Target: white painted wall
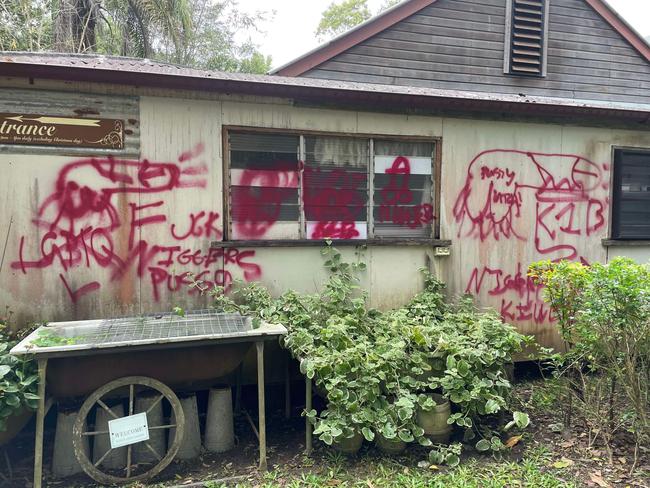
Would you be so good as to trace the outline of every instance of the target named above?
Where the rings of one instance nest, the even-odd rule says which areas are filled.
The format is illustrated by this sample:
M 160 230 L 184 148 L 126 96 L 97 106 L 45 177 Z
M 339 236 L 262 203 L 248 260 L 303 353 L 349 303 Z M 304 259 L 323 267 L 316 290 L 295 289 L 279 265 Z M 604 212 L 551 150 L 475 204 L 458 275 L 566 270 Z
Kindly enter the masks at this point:
M 48 237 L 57 208 L 56 185 L 60 176 L 95 190 L 124 188 L 125 184 L 113 181 L 86 166 L 69 170 L 78 157 L 0 153 L 1 194 L 0 240 L 7 242 L 0 277 L 0 304 L 7 304 L 22 319 L 52 320 L 140 313 L 179 306 L 201 306 L 206 303 L 187 287 L 186 271 L 220 283 L 227 277 L 262 281 L 276 294 L 290 288 L 315 291 L 326 277 L 318 247 L 209 250 L 210 241 L 219 239 L 223 230 L 223 180 L 222 126 L 282 128 L 363 134 L 442 137 L 441 237 L 453 240 L 451 256 L 436 258 L 427 247 L 374 247 L 363 254 L 369 268 L 362 282 L 369 289 L 372 306 L 388 308 L 400 305 L 422 287 L 418 268 L 429 266 L 447 282 L 452 295 L 470 291 L 478 295 L 481 305 L 495 307 L 545 344 L 553 344 L 557 337 L 538 290 L 526 281 L 526 268 L 531 261 L 564 257 L 604 262 L 609 255 L 600 241 L 608 236 L 612 146 L 650 147 L 650 132 L 598 129 L 536 123 L 514 123 L 296 107 L 283 100 L 217 96 L 201 99 L 179 98 L 191 94 L 142 92 L 140 102 L 141 162 L 120 166 L 133 180 L 132 191 L 116 191 L 110 201 L 115 211 L 113 219 L 105 212 L 88 212 L 74 219 L 74 228 L 103 228 L 95 239 L 66 250 L 66 238 L 60 231 L 65 221 Z M 137 177 L 144 163 L 164 171 L 181 171 L 180 181 L 169 187 L 152 177 L 147 183 L 161 183 L 161 190 L 149 191 Z M 133 93 L 132 89 L 37 82 L 33 89 L 97 90 L 103 93 Z M 610 256 L 624 254 L 644 262 L 650 258 L 650 246 L 609 249 Z M 11 96 L 11 84 L 23 86 L 19 79 L 1 87 L 0 96 Z M 70 254 L 50 258 L 54 244 Z M 352 257 L 353 249 L 345 249 L 346 256 Z M 112 256 L 101 245 L 112 248 Z

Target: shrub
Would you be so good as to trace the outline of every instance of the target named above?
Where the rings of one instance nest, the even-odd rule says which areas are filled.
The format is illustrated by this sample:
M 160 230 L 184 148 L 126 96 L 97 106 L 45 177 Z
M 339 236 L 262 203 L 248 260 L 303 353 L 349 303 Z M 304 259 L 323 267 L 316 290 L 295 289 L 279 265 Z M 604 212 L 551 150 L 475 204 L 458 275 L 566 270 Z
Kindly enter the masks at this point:
M 503 368 L 529 339 L 517 333 L 514 328 L 503 323 L 494 312 L 479 313 L 469 300 L 463 300 L 458 307 L 445 303 L 444 285 L 424 271 L 424 290 L 403 307 L 384 313 L 368 307 L 366 292 L 359 287 L 357 274 L 366 268 L 360 258 L 354 263 L 345 263 L 336 249 L 326 246 L 322 252 L 331 275 L 319 294 L 301 294 L 290 290 L 275 300 L 260 284 L 237 285 L 228 296 L 221 287 L 211 290 L 217 309 L 255 315 L 260 320 L 284 324 L 289 329 L 283 343 L 300 364 L 300 369 L 327 396 L 327 408 L 321 412 L 311 411 L 305 413 L 315 426 L 314 432 L 327 445 L 360 433 L 370 442 L 379 434 L 386 438 L 432 445 L 417 422 L 418 409 L 430 410 L 435 404 L 430 393 L 437 392 L 450 400 L 456 411 L 450 421 L 466 430 L 466 441 L 479 434 L 479 449 L 488 438 L 489 448 L 498 450 L 502 446 L 498 432 L 488 426 L 496 413 L 507 409 L 510 386 Z M 456 449 L 437 449 L 434 458 L 457 459 Z M 516 425 L 525 427 L 524 414 L 518 414 Z
M 9 330 L 7 317 L 0 319 L 0 432 L 6 430 L 9 418 L 24 407 L 35 410 L 38 405 L 37 387 L 38 383 L 37 367 L 34 361 L 23 359 L 9 354 L 10 350 L 17 342 Z
M 554 361 L 556 376 L 561 379 L 568 405 L 578 405 L 589 424 L 594 438 L 601 435 L 612 460 L 612 439 L 620 431 L 627 430 L 634 435 L 637 448 L 650 440 L 650 268 L 626 258 L 616 258 L 609 263 L 586 266 L 580 263 L 562 262 L 557 263 L 543 262 L 531 265 L 530 273 L 537 282 L 545 286 L 545 295 L 558 319 L 561 335 L 567 345 L 568 352 L 548 356 Z M 570 423 L 572 411 L 570 407 L 565 416 L 566 424 Z

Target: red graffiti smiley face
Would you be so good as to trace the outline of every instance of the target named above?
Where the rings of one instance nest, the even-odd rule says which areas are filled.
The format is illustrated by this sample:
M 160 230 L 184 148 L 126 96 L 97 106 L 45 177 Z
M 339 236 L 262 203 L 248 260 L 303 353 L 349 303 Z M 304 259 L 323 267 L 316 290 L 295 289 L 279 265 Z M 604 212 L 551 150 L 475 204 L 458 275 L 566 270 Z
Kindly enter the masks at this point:
M 244 170 L 235 190 L 232 194 L 233 215 L 235 219 L 235 231 L 239 237 L 254 239 L 258 239 L 264 236 L 267 232 L 279 219 L 283 203 L 290 201 L 299 185 L 299 171 L 281 170 Z

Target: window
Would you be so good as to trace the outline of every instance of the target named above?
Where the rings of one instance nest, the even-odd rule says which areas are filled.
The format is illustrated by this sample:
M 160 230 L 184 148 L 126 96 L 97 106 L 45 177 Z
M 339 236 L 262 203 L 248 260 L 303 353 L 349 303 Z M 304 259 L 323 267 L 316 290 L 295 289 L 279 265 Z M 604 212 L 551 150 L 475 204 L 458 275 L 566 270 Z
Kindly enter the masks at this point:
M 434 237 L 434 199 L 433 170 L 435 147 L 434 141 L 414 141 L 383 138 L 355 137 L 245 130 L 228 130 L 229 159 L 228 178 L 229 237 L 234 240 L 339 239 L 428 238 Z
M 546 55 L 548 16 L 548 0 L 509 0 L 506 22 L 505 72 L 512 75 L 535 76 L 546 76 Z
M 650 150 L 624 149 L 616 149 L 614 159 L 614 186 L 612 218 L 612 238 L 617 239 L 650 239 Z

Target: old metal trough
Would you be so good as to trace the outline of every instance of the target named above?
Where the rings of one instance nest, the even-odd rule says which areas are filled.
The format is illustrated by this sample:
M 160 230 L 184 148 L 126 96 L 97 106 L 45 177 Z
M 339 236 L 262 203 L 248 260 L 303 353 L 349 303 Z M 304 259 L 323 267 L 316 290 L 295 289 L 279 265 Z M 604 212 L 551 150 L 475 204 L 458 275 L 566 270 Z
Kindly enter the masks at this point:
M 263 323 L 255 328 L 250 317 L 207 310 L 199 310 L 180 315 L 170 313 L 126 318 L 51 323 L 40 327 L 11 350 L 14 355 L 34 355 L 39 365 L 39 408 L 37 412 L 34 476 L 34 488 L 40 488 L 42 475 L 43 422 L 47 405 L 54 399 L 85 398 L 72 432 L 75 454 L 85 472 L 100 483 L 122 483 L 152 478 L 170 464 L 182 443 L 185 420 L 181 404 L 174 390 L 188 391 L 203 388 L 235 370 L 254 343 L 257 350 L 260 468 L 266 469 L 266 445 L 264 403 L 264 342 L 276 339 L 287 332 L 283 326 Z M 98 459 L 90 459 L 84 443 L 97 436 L 110 436 L 110 448 Z M 157 462 L 144 468 L 132 459 L 133 445 L 140 444 L 151 452 Z M 169 422 L 165 425 L 149 425 L 143 420 L 156 404 L 163 404 Z M 166 452 L 158 452 L 148 441 L 150 432 L 162 429 L 170 434 Z M 124 468 L 107 470 L 101 462 L 119 450 L 126 451 Z M 95 425 L 95 412 L 101 408 L 111 421 L 107 430 L 87 427 Z M 138 397 L 154 397 L 154 405 L 145 412 L 137 412 Z

